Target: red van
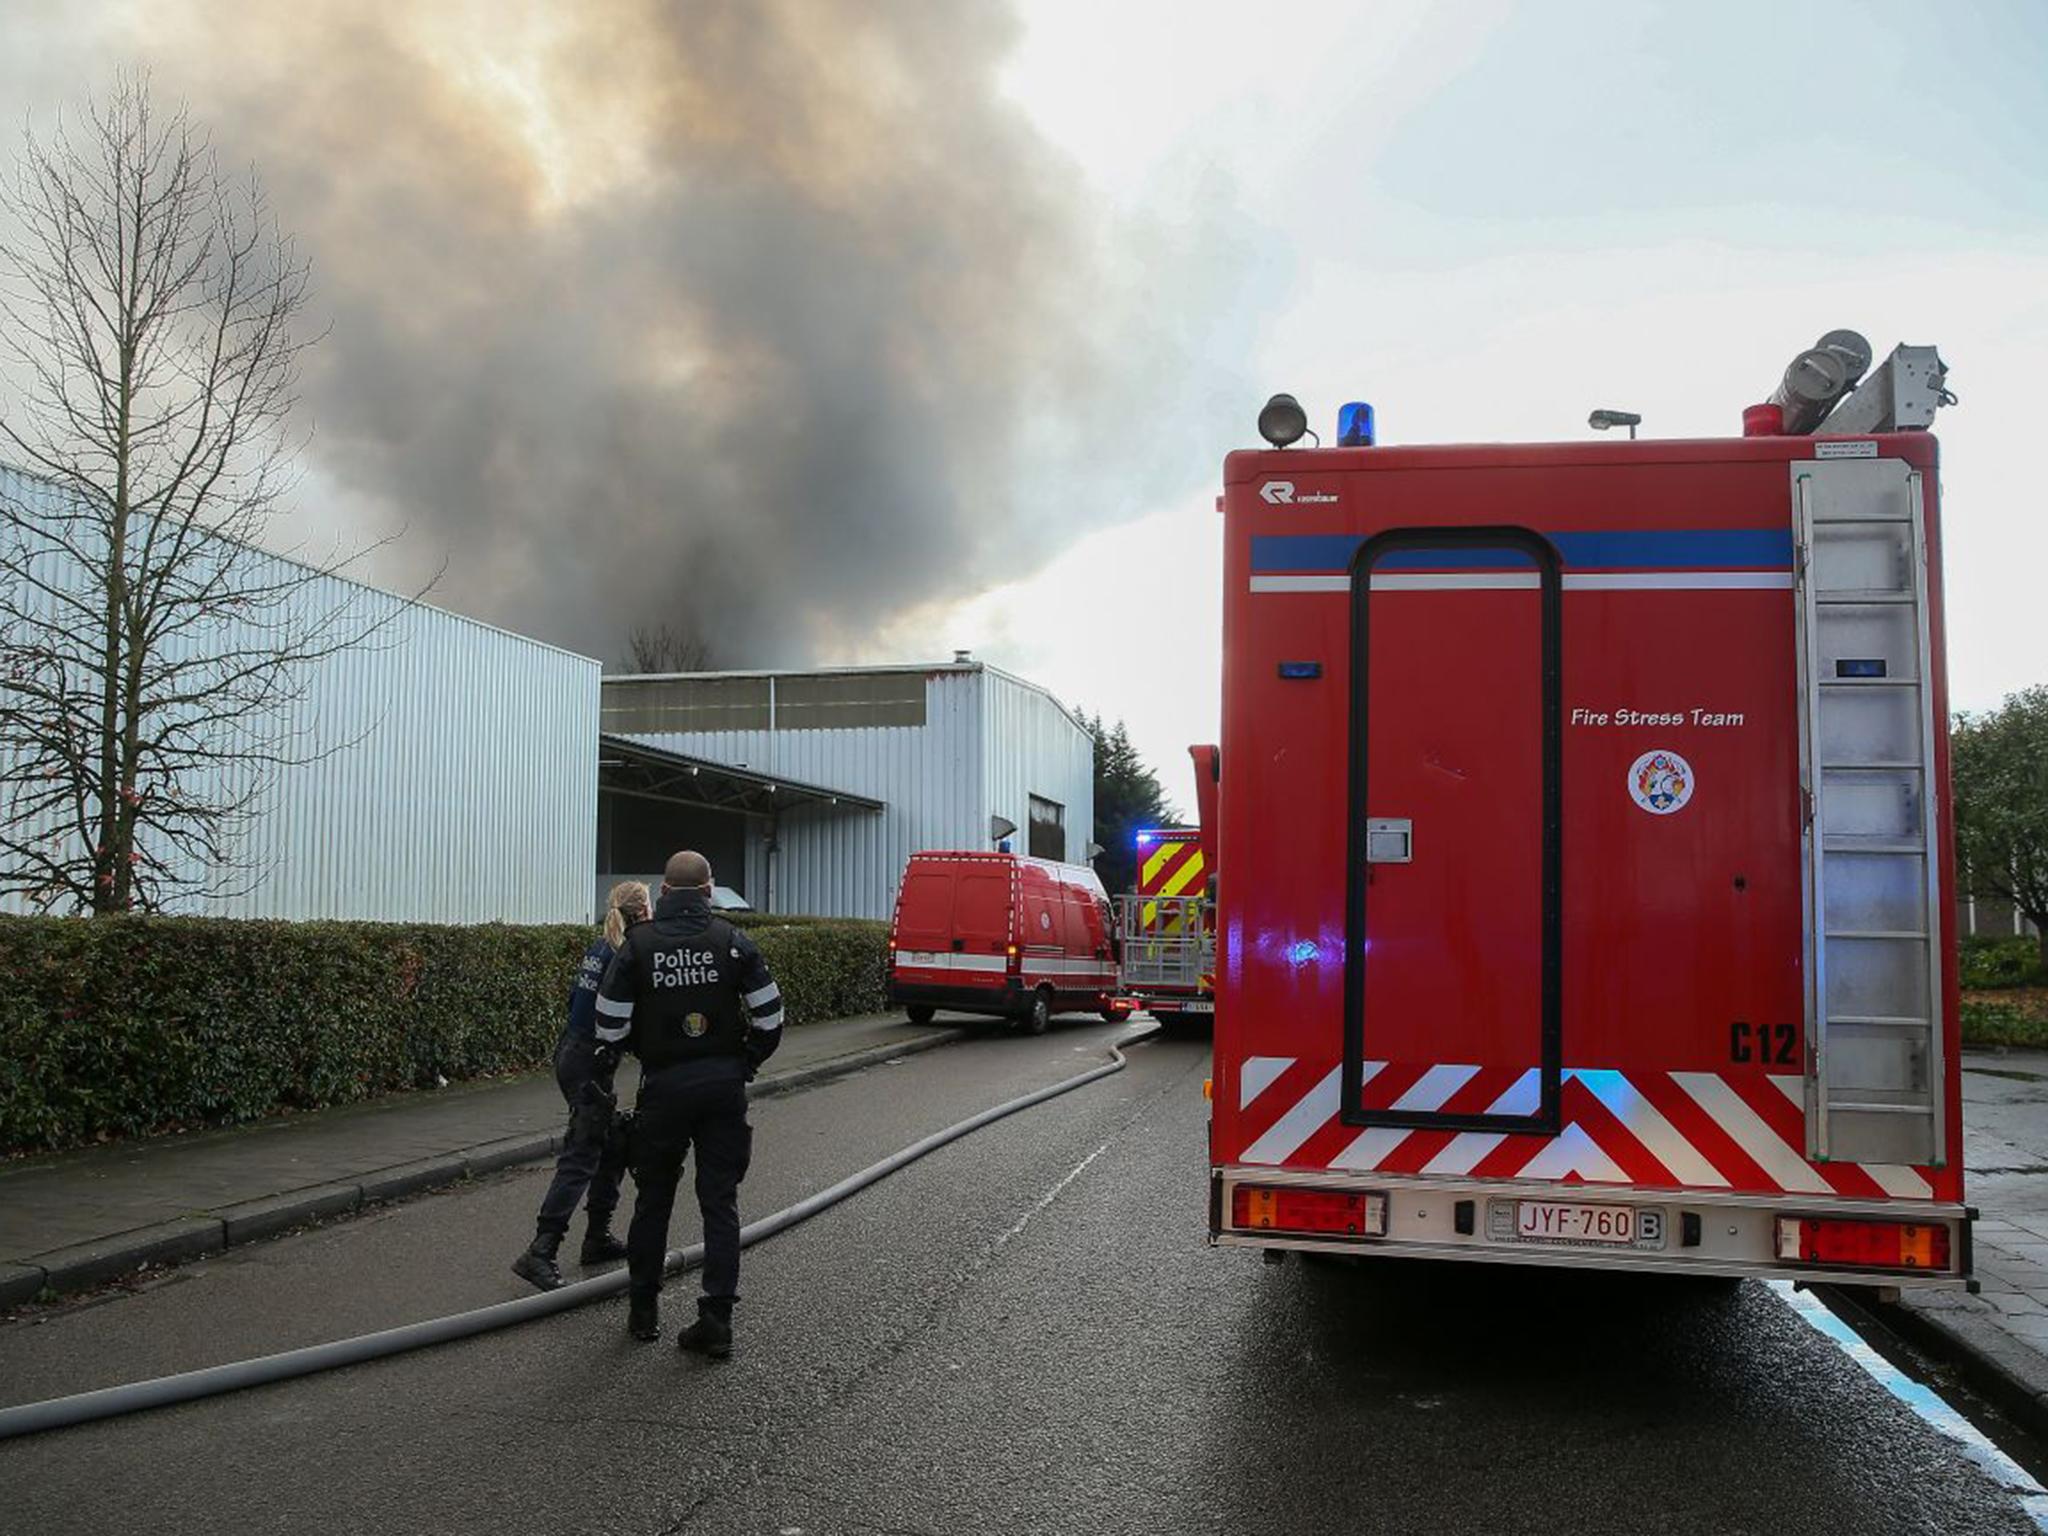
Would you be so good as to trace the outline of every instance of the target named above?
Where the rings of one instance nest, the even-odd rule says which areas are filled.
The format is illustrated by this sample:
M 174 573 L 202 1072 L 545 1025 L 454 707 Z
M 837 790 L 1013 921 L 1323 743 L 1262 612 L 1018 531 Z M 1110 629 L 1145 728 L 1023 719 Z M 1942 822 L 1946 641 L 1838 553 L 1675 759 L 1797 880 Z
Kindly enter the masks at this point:
M 930 851 L 913 854 L 906 867 L 891 929 L 888 991 L 891 1001 L 905 1006 L 912 1022 L 927 1023 L 938 1008 L 1007 1018 L 1013 1028 L 1043 1034 L 1053 1014 L 1065 1011 L 1095 1012 L 1111 1022 L 1122 1015 L 1116 1004 L 1118 973 L 1109 903 L 1101 883 L 1091 869 L 1006 852 Z

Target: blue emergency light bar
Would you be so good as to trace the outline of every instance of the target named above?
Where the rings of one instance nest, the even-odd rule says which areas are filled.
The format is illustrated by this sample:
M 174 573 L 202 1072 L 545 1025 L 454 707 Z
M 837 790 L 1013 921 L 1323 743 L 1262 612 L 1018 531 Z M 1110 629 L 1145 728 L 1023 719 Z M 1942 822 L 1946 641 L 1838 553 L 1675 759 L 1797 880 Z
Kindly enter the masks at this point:
M 1374 410 L 1370 403 L 1355 401 L 1341 405 L 1338 416 L 1338 447 L 1371 447 L 1376 442 L 1376 426 Z

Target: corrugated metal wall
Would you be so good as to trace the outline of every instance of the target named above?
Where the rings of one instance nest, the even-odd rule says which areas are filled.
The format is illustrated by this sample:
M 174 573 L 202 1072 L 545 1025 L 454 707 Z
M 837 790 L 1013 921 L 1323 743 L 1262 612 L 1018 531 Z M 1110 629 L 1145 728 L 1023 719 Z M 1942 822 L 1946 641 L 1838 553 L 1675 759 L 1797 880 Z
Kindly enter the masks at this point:
M 884 918 L 890 917 L 901 872 L 911 852 L 929 848 L 990 848 L 989 818 L 997 812 L 1026 827 L 1026 794 L 1036 792 L 1067 806 L 1068 858 L 1080 860 L 1092 833 L 1092 749 L 1079 726 L 1038 689 L 973 664 L 934 667 L 926 674 L 926 725 L 908 726 L 651 734 L 638 737 L 657 747 L 882 800 L 882 813 L 813 806 L 785 814 L 779 822 L 771 898 L 765 897 L 769 885 L 765 822 L 750 830 L 746 890 L 751 900 L 780 912 Z
M 926 679 L 926 725 L 671 734 L 638 736 L 657 747 L 882 800 L 886 808 L 880 813 L 831 807 L 802 808 L 780 818 L 771 897 L 765 823 L 756 822 L 749 839 L 748 895 L 756 904 L 786 913 L 884 918 L 891 915 L 896 885 L 910 852 L 924 847 L 987 846 L 981 763 L 981 673 L 973 668 L 937 668 Z
M 172 910 L 227 916 L 440 921 L 582 921 L 588 918 L 595 825 L 600 663 L 350 582 L 319 577 L 295 598 L 316 614 L 345 609 L 349 625 L 380 624 L 370 643 L 315 663 L 303 674 L 304 691 L 282 722 L 305 761 L 277 770 L 261 783 L 238 842 L 230 893 L 175 903 Z M 217 772 L 230 787 L 251 783 L 250 770 L 230 763 Z M 195 646 L 235 642 L 226 626 L 194 638 Z M 251 742 L 273 735 L 269 724 L 253 721 L 242 729 Z M 282 576 L 287 562 L 268 560 Z
M 994 670 L 986 672 L 987 749 L 985 767 L 989 812 L 1007 818 L 1020 828 L 1016 845 L 1021 852 L 1028 847 L 1029 798 L 1035 795 L 1063 806 L 1067 862 L 1083 863 L 1093 835 L 1093 747 L 1085 731 L 1050 695 L 1022 680 Z

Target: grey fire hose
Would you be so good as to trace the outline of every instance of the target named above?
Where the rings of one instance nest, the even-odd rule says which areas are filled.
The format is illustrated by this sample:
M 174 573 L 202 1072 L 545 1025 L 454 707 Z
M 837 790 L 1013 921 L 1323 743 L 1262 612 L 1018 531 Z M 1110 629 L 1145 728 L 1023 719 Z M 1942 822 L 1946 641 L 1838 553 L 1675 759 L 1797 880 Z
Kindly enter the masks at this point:
M 562 1312 L 625 1291 L 627 1271 L 619 1270 L 547 1292 L 367 1334 L 147 1380 L 0 1409 L 0 1440 L 137 1412 L 330 1370 L 476 1335 Z M 994 1122 L 1122 1070 L 1126 1063 L 1121 1047 L 1148 1036 L 1154 1025 L 1110 1044 L 1111 1062 L 989 1108 L 928 1136 L 796 1204 L 743 1226 L 740 1239 L 743 1249 L 767 1239 L 826 1210 L 937 1149 Z M 700 1242 L 668 1253 L 664 1266 L 668 1273 L 686 1271 L 702 1263 L 703 1247 Z

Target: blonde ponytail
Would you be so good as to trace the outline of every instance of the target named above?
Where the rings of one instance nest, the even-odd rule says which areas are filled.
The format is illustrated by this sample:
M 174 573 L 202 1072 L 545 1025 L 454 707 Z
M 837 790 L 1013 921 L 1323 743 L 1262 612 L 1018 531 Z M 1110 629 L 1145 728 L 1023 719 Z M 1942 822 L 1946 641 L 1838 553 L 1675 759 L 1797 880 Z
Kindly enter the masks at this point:
M 615 885 L 608 894 L 608 906 L 603 925 L 603 937 L 614 950 L 621 945 L 627 926 L 631 923 L 646 920 L 650 914 L 650 896 L 648 886 L 638 881 L 624 881 Z

